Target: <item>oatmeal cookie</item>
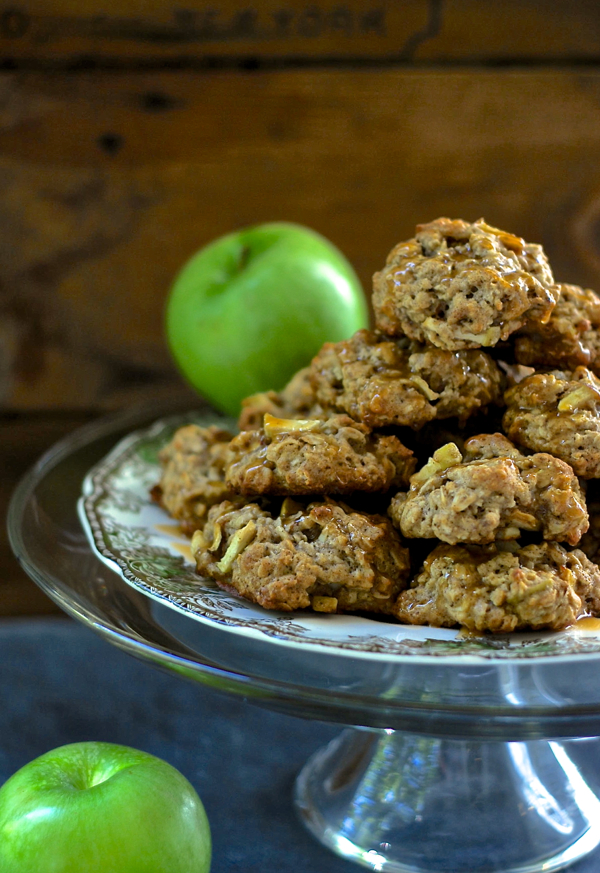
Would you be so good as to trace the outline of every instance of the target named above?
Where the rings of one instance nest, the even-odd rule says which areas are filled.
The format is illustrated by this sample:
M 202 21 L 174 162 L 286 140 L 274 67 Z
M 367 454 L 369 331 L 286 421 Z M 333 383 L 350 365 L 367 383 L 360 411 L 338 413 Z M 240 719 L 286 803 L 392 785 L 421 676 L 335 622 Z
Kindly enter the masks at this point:
M 211 506 L 231 497 L 232 493 L 225 483 L 225 468 L 229 462 L 229 444 L 233 435 L 217 426 L 201 427 L 193 424 L 179 428 L 170 442 L 160 453 L 159 457 L 162 467 L 160 482 L 151 492 L 154 499 L 178 521 L 183 531 L 190 535 L 205 522 L 207 509 Z
M 310 378 L 309 368 L 307 367 L 297 372 L 290 381 L 280 392 L 270 391 L 249 396 L 242 400 L 242 409 L 238 423 L 240 431 L 259 429 L 262 425 L 265 413 L 282 418 L 315 418 L 324 417 L 321 409 L 317 404 Z
M 391 336 L 405 335 L 420 342 L 428 342 L 440 348 L 452 350 L 494 346 L 532 319 L 546 323 L 559 295 L 543 248 L 488 225 L 481 219 L 473 223 L 442 218 L 427 224 L 417 226 L 415 238 L 399 244 L 389 254 L 385 268 L 374 276 L 373 304 L 378 329 Z
M 568 284 L 561 284 L 559 299 L 547 323 L 531 320 L 516 333 L 514 345 L 516 361 L 524 365 L 539 365 L 556 368 L 574 369 L 578 366 L 586 366 L 598 374 L 600 370 L 600 298 L 591 290 Z
M 564 629 L 580 617 L 600 610 L 600 569 L 579 549 L 570 551 L 557 544 L 546 542 L 521 548 L 515 543 L 507 543 L 503 546 L 440 545 L 431 553 L 410 589 L 400 593 L 394 614 L 401 622 L 446 627 L 460 625 L 472 631 L 502 633 L 530 629 Z
M 270 514 L 252 503 L 238 509 L 227 501 L 210 509 L 205 529 L 194 534 L 191 547 L 200 574 L 215 580 L 219 586 L 259 604 L 264 608 L 287 611 L 310 608 L 318 612 L 345 612 L 358 610 L 379 613 L 390 613 L 400 590 L 405 587 L 409 572 L 409 556 L 396 531 L 385 517 L 360 513 L 332 501 L 304 504 L 285 498 L 279 515 Z
M 336 343 L 326 343 L 310 365 L 310 376 L 316 398 L 322 407 L 348 413 L 351 417 L 371 427 L 383 427 L 391 425 L 409 426 L 416 430 L 431 420 L 458 417 L 462 424 L 474 413 L 501 398 L 503 375 L 491 357 L 481 350 L 450 351 L 394 341 L 367 330 L 360 330 L 349 340 Z
M 453 442 L 439 449 L 422 469 L 412 476 L 410 491 L 393 498 L 389 513 L 394 523 L 407 538 L 436 538 L 446 543 L 489 543 L 499 540 L 517 539 L 523 531 L 541 531 L 544 538 L 577 544 L 589 525 L 586 503 L 577 478 L 569 465 L 551 455 L 542 453 L 524 457 L 501 433 L 474 437 L 466 441 L 463 455 Z
M 508 437 L 516 443 L 535 451 L 546 451 L 570 464 L 576 474 L 584 478 L 600 478 L 600 380 L 587 368 L 579 367 L 572 371 L 554 371 L 547 373 L 535 373 L 508 390 L 505 394 L 507 409 L 503 419 L 503 427 Z
M 357 491 L 384 491 L 395 485 L 406 485 L 416 463 L 412 452 L 403 445 L 397 437 L 371 434 L 368 428 L 345 415 L 334 416 L 326 420 L 314 419 L 301 420 L 279 419 L 266 413 L 263 430 L 242 432 L 231 442 L 230 448 L 234 461 L 226 472 L 226 483 L 233 491 L 248 495 L 304 495 L 345 494 Z

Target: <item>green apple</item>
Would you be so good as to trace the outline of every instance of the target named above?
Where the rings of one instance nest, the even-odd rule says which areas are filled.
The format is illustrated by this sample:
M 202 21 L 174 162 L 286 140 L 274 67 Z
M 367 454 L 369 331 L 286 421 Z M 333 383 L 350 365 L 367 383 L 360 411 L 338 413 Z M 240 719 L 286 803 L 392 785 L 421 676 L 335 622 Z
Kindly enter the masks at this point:
M 278 222 L 249 227 L 217 239 L 195 254 L 176 278 L 167 302 L 166 325 L 168 342 L 178 366 L 188 381 L 216 407 L 232 415 L 239 413 L 241 399 L 256 392 L 281 389 L 298 369 L 308 364 L 324 342 L 346 339 L 359 329 L 368 326 L 368 310 L 360 281 L 344 255 L 324 237 L 305 227 L 290 223 Z
M 171 765 L 149 754 L 119 745 L 97 742 L 82 742 L 57 748 L 26 764 L 0 788 L 0 872 L 5 873 L 209 873 L 211 854 L 210 830 L 203 805 L 190 783 Z

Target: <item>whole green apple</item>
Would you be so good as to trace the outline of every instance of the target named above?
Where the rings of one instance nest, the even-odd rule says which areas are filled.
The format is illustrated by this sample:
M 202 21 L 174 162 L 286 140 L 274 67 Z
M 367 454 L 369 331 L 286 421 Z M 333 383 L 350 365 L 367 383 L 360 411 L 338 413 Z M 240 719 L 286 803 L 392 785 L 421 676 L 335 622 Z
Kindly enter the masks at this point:
M 0 788 L 0 872 L 5 873 L 209 873 L 211 854 L 210 830 L 203 805 L 190 783 L 171 765 L 149 754 L 119 745 L 96 742 L 82 742 L 57 748 L 26 764 Z
M 256 392 L 281 389 L 296 371 L 308 364 L 324 342 L 346 339 L 359 329 L 368 326 L 368 310 L 360 282 L 349 262 L 336 247 L 316 232 L 297 224 L 278 222 L 249 227 L 217 239 L 196 253 L 177 276 L 168 299 L 166 319 L 167 338 L 174 357 L 184 376 L 198 391 L 218 408 L 232 415 L 238 414 L 241 399 Z

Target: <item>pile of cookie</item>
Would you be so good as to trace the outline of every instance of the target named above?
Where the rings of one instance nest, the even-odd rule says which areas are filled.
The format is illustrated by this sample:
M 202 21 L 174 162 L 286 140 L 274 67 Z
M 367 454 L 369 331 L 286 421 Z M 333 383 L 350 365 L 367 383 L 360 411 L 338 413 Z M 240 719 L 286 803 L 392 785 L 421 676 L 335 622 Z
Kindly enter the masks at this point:
M 256 395 L 244 400 L 237 436 L 217 427 L 184 426 L 161 453 L 162 477 L 152 494 L 190 536 L 199 574 L 268 609 L 376 613 L 402 622 L 492 632 L 565 627 L 584 616 L 600 614 L 600 520 L 600 427 L 600 296 L 576 286 L 556 283 L 542 247 L 485 224 L 442 218 L 417 227 L 415 237 L 394 247 L 373 285 L 374 331 L 361 330 L 344 342 L 326 343 L 308 367 L 298 373 L 282 391 Z

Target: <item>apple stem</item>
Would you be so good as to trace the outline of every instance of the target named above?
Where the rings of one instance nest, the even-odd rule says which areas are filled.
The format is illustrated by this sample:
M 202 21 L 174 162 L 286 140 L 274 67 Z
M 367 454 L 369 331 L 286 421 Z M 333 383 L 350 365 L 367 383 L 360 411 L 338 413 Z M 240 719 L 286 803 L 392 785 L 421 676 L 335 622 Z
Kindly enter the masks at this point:
M 250 255 L 251 251 L 249 246 L 245 245 L 241 248 L 240 252 L 238 264 L 238 269 L 241 273 L 244 270 L 249 260 Z

